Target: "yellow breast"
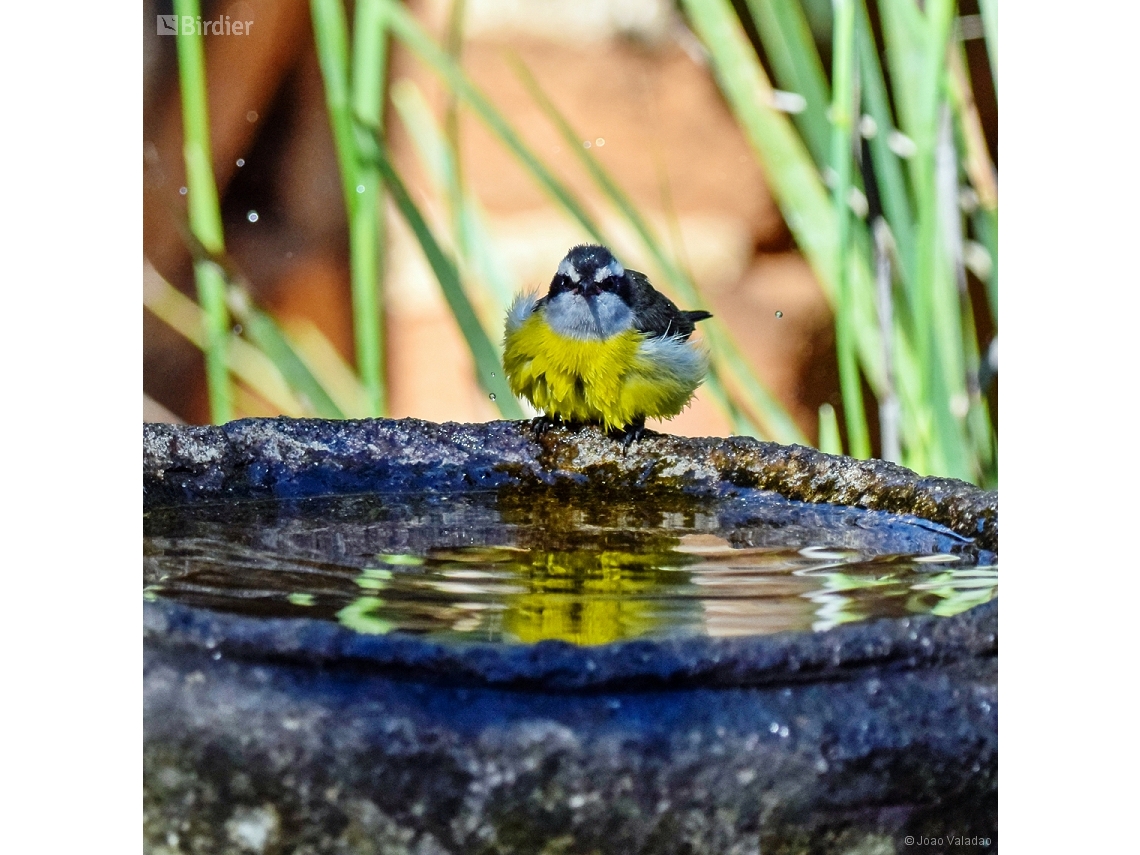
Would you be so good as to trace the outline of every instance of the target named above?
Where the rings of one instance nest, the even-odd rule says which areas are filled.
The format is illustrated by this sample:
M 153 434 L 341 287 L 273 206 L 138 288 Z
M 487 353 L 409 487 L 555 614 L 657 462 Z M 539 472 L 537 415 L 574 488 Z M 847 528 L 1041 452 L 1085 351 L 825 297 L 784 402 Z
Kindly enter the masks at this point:
M 669 418 L 680 412 L 688 402 L 700 379 L 682 376 L 666 361 L 652 358 L 653 351 L 646 347 L 646 337 L 635 330 L 628 330 L 603 341 L 574 339 L 555 333 L 537 310 L 515 327 L 509 325 L 505 341 L 504 366 L 512 391 L 528 400 L 539 410 L 567 421 L 600 423 L 608 430 L 625 428 L 641 417 Z M 686 342 L 679 345 L 688 348 L 693 346 Z

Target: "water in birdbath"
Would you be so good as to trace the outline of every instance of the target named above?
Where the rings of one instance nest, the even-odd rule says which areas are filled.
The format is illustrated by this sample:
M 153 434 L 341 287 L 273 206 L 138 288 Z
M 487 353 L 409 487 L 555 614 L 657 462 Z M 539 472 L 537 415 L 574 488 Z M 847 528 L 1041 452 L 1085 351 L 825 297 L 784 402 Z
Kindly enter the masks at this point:
M 150 510 L 144 517 L 144 595 L 220 611 L 268 617 L 308 617 L 337 622 L 362 633 L 408 632 L 441 640 L 529 643 L 551 638 L 582 644 L 685 635 L 731 636 L 828 629 L 841 623 L 918 614 L 953 615 L 997 596 L 996 557 L 949 529 L 919 518 L 843 506 L 799 503 L 759 490 L 729 489 L 713 500 L 676 491 L 619 494 L 553 489 L 445 494 L 369 494 L 289 500 L 227 502 Z

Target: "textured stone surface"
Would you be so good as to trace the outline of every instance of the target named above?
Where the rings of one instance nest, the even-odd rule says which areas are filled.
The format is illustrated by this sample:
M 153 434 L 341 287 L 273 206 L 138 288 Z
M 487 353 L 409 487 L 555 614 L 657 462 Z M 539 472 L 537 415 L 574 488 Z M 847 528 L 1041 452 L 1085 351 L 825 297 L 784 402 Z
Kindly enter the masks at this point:
M 935 836 L 948 832 L 996 837 L 996 661 L 992 658 L 937 669 L 860 669 L 841 679 L 752 688 L 700 688 L 579 692 L 515 691 L 403 679 L 358 668 L 320 668 L 253 663 L 190 648 L 147 645 L 144 777 L 147 839 L 157 843 L 179 828 L 187 852 L 240 852 L 228 842 L 227 828 L 241 811 L 276 816 L 287 846 L 274 852 L 514 852 L 685 853 L 850 851 L 867 838 L 884 837 L 901 853 L 906 835 Z
M 805 502 L 829 502 L 921 516 L 977 540 L 979 546 L 995 552 L 997 545 L 997 494 L 948 478 L 922 478 L 895 464 L 828 455 L 806 447 L 777 445 L 743 437 L 693 439 L 651 434 L 626 450 L 597 429 L 554 430 L 537 437 L 528 423 L 499 421 L 480 424 L 432 423 L 413 419 L 342 421 L 278 419 L 248 419 L 217 427 L 144 425 L 143 504 L 152 506 L 215 498 L 265 496 L 290 497 L 365 490 L 459 490 L 563 482 L 635 488 L 680 487 L 697 491 L 724 484 L 765 489 Z
M 844 679 L 858 668 L 913 669 L 997 656 L 997 607 L 994 601 L 951 618 L 928 616 L 842 625 L 828 631 L 725 638 L 694 637 L 659 640 L 628 640 L 589 648 L 551 639 L 531 645 L 435 642 L 401 634 L 363 635 L 328 621 L 296 618 L 272 619 L 223 614 L 162 601 L 144 604 L 144 637 L 148 643 L 194 647 L 237 658 L 258 659 L 320 667 L 349 667 L 509 688 L 555 690 L 713 686 L 750 686 Z
M 433 644 L 409 636 L 362 636 L 320 621 L 259 619 L 212 613 L 158 600 L 144 611 L 144 839 L 149 853 L 607 853 L 936 852 L 906 843 L 907 837 L 977 837 L 988 842 L 970 851 L 996 851 L 997 733 L 997 602 L 949 618 L 919 617 L 752 638 L 622 642 L 588 649 L 552 641 L 530 646 Z M 349 490 L 453 490 L 559 483 L 657 490 L 680 487 L 700 497 L 732 484 L 775 490 L 788 497 L 912 513 L 939 522 L 997 551 L 997 497 L 956 481 L 919 478 L 901 468 L 746 440 L 648 438 L 627 451 L 592 429 L 535 436 L 526 424 L 436 425 L 413 421 L 341 422 L 271 420 L 239 422 L 219 428 L 148 426 L 144 431 L 144 494 L 147 508 L 230 497 L 314 495 Z

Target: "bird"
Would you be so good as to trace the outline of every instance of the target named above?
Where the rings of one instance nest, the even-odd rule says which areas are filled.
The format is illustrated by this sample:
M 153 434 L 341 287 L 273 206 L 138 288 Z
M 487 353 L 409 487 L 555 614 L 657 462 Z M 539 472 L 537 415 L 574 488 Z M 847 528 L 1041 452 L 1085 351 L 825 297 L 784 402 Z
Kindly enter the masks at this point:
M 656 290 L 644 274 L 624 267 L 604 245 L 582 244 L 572 247 L 560 263 L 545 296 L 539 297 L 536 291 L 518 295 L 508 309 L 505 325 L 503 365 L 511 391 L 543 413 L 534 423 L 539 433 L 560 423 L 600 425 L 612 438 L 623 440 L 625 447 L 644 436 L 646 418 L 669 419 L 681 413 L 709 371 L 709 354 L 703 345 L 691 339 L 696 322 L 712 317 L 706 310 L 682 310 Z

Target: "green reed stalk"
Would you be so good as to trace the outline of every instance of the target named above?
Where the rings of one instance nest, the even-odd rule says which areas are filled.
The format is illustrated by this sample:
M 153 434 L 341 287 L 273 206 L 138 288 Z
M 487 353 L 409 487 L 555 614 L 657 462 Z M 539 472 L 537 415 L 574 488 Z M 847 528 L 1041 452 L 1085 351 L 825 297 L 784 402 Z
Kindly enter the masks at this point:
M 958 53 L 948 52 L 957 5 L 951 0 L 879 0 L 877 6 L 885 37 L 886 80 L 864 0 L 841 0 L 833 5 L 833 86 L 859 95 L 832 93 L 831 157 L 820 159 L 820 127 L 827 123 L 815 46 L 799 3 L 745 0 L 779 88 L 804 95 L 804 111 L 784 117 L 752 48 L 729 0 L 682 0 L 683 8 L 708 53 L 719 84 L 758 157 L 786 221 L 834 307 L 845 411 L 862 398 L 856 392 L 860 371 L 879 401 L 885 452 L 919 471 L 985 481 L 993 478 L 994 438 L 976 382 L 977 344 L 971 307 L 963 289 L 961 215 L 956 206 L 961 167 L 982 201 L 973 217 L 974 232 L 996 261 L 996 181 L 966 74 L 954 64 Z M 873 224 L 853 216 L 849 203 L 864 180 L 851 167 L 858 106 L 869 116 L 858 128 L 866 137 L 884 219 Z M 829 205 L 817 170 L 829 162 L 833 171 Z M 946 122 L 951 110 L 962 138 L 959 150 Z M 986 280 L 990 302 L 996 302 L 996 275 Z M 855 443 L 861 427 L 848 425 L 848 436 Z M 996 50 L 996 32 L 986 46 Z
M 529 171 L 543 190 L 581 224 L 591 239 L 604 243 L 601 229 L 581 204 L 556 177 L 553 172 L 523 141 L 509 123 L 451 59 L 432 39 L 406 8 L 395 0 L 377 0 L 385 5 L 391 32 L 439 76 L 449 91 L 455 93 L 508 149 L 525 169 Z
M 257 347 L 239 337 L 234 337 L 228 346 L 228 366 L 234 377 L 282 413 L 291 416 L 305 416 L 306 411 L 293 386 L 274 363 Z M 144 273 L 143 298 L 144 307 L 199 349 L 206 352 L 205 330 L 207 326 L 200 306 L 168 283 L 147 263 Z
M 793 114 L 792 118 L 804 139 L 816 163 L 822 167 L 828 161 L 830 131 L 826 118 L 826 111 L 830 101 L 828 85 L 822 62 L 816 49 L 808 22 L 800 3 L 787 0 L 747 0 L 747 4 L 766 53 L 773 67 L 774 75 L 783 89 L 803 96 L 805 103 L 804 109 Z
M 351 221 L 357 202 L 357 179 L 358 163 L 352 119 L 351 93 L 349 71 L 349 47 L 347 18 L 341 0 L 311 0 L 311 13 L 315 43 L 325 89 L 326 103 L 340 170 L 343 197 Z
M 508 384 L 495 346 L 480 322 L 473 306 L 464 289 L 455 263 L 443 250 L 394 168 L 378 138 L 376 144 L 364 155 L 376 165 L 391 194 L 394 203 L 412 231 L 433 271 L 474 360 L 477 380 L 506 419 L 521 419 L 525 415 Z
M 946 182 L 939 182 L 939 151 L 948 145 L 946 67 L 955 9 L 953 0 L 931 0 L 925 11 L 904 2 L 883 2 L 881 9 L 891 73 L 904 131 L 914 143 L 914 154 L 908 162 L 915 200 L 916 224 L 916 278 L 910 290 L 914 341 L 920 369 L 921 398 L 926 408 L 921 439 L 932 470 L 963 479 L 978 478 L 976 465 L 970 460 L 962 412 L 958 409 L 965 396 L 965 366 L 961 343 L 961 310 L 949 249 L 949 222 L 944 210 L 949 203 Z M 953 173 L 954 165 L 949 163 L 943 167 Z
M 382 251 L 381 199 L 382 190 L 375 166 L 361 163 L 361 137 L 381 127 L 387 48 L 383 11 L 377 0 L 360 0 L 356 8 L 354 57 L 350 60 L 347 18 L 342 0 L 311 0 L 311 16 L 339 167 L 349 226 L 351 283 L 357 367 L 364 388 L 370 414 L 378 417 L 386 412 L 386 388 L 384 382 L 382 328 L 379 294 Z M 361 122 L 370 130 L 360 129 Z
M 298 396 L 308 411 L 321 418 L 342 419 L 345 415 L 326 390 L 271 316 L 255 306 L 247 290 L 231 283 L 228 292 L 228 304 L 235 317 L 241 322 L 246 337 L 263 352 L 288 380 L 291 388 Z
M 446 193 L 452 217 L 452 226 L 459 257 L 466 260 L 472 253 L 472 247 L 466 242 L 470 232 L 465 226 L 466 206 L 464 196 L 463 164 L 460 143 L 459 95 L 449 87 L 446 94 L 444 126 L 444 136 L 452 168 L 447 173 Z M 462 67 L 463 28 L 466 9 L 466 0 L 452 0 L 445 39 L 446 54 L 456 67 Z
M 853 456 L 863 458 L 871 456 L 870 442 L 863 405 L 853 314 L 854 301 L 848 256 L 851 250 L 851 214 L 849 199 L 851 189 L 853 124 L 852 110 L 856 100 L 854 72 L 854 37 L 855 9 L 854 0 L 834 0 L 832 100 L 831 111 L 831 165 L 833 181 L 832 197 L 837 233 L 837 296 L 835 318 L 840 381 L 850 450 Z
M 190 228 L 194 236 L 211 255 L 221 255 L 225 249 L 219 202 L 212 166 L 204 54 L 201 38 L 197 33 L 185 34 L 179 29 L 176 39 L 184 133 L 184 148 Z M 223 423 L 233 419 L 233 392 L 227 370 L 227 352 L 230 334 L 230 324 L 225 302 L 226 290 L 223 272 L 215 262 L 199 258 L 194 264 L 195 277 L 205 325 L 205 362 L 211 418 L 215 423 Z M 200 13 L 198 0 L 174 0 L 174 10 L 180 19 L 185 15 L 197 20 Z
M 856 24 L 856 49 L 858 54 L 860 89 L 864 109 L 874 124 L 874 131 L 869 140 L 871 159 L 880 192 L 882 206 L 900 261 L 900 278 L 905 282 L 914 282 L 916 274 L 914 223 L 914 216 L 905 176 L 898 156 L 888 145 L 889 136 L 896 126 L 890 106 L 888 93 L 872 31 L 866 4 L 859 0 Z
M 980 242 L 988 252 L 991 264 L 991 269 L 985 284 L 991 313 L 996 325 L 998 318 L 999 269 L 998 258 L 998 216 L 996 210 L 989 211 L 979 207 L 971 219 L 972 224 Z
M 834 408 L 829 404 L 825 403 L 819 407 L 818 413 L 819 421 L 819 437 L 818 448 L 822 451 L 832 454 L 842 454 L 843 450 L 837 417 Z
M 387 413 L 387 392 L 384 380 L 384 325 L 380 295 L 385 239 L 384 190 L 377 167 L 373 163 L 358 159 L 363 148 L 359 136 L 370 132 L 366 129 L 378 129 L 383 135 L 388 47 L 388 36 L 382 6 L 375 0 L 357 0 L 354 25 L 353 64 L 351 101 L 355 122 L 364 124 L 365 128 L 355 126 L 357 153 L 357 203 L 349 227 L 351 276 L 354 328 L 359 369 L 371 412 L 378 416 Z
M 502 323 L 502 317 L 518 289 L 509 270 L 498 256 L 493 239 L 478 201 L 469 190 L 460 188 L 454 147 L 450 145 L 435 120 L 432 110 L 419 88 L 411 80 L 403 79 L 392 86 L 391 99 L 402 124 L 410 136 L 419 158 L 438 195 L 451 199 L 451 204 L 460 206 L 459 214 L 452 213 L 453 228 L 460 232 L 453 242 L 467 256 L 463 259 L 473 270 L 472 276 L 489 292 L 495 315 L 493 319 L 484 310 L 483 317 L 484 326 L 489 328 Z

